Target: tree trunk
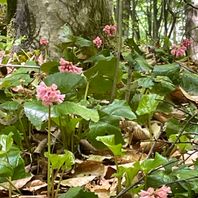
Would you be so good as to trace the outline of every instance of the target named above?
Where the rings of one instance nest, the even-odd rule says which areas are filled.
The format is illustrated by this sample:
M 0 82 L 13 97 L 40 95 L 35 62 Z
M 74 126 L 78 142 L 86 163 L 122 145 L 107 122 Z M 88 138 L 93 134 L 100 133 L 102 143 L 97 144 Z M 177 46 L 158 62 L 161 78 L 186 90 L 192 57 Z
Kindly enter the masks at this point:
M 59 35 L 61 30 L 67 33 L 71 33 L 75 35 L 80 35 L 87 38 L 93 39 L 95 36 L 100 35 L 104 25 L 112 23 L 112 11 L 109 0 L 43 0 L 17 0 L 17 8 L 15 18 L 16 39 L 17 38 L 24 35 L 28 38 L 29 43 L 25 43 L 26 47 L 30 43 L 37 38 L 37 42 L 42 36 L 49 40 L 49 49 L 51 52 L 54 51 L 55 45 L 61 41 Z
M 188 6 L 187 10 L 186 11 L 186 17 L 187 15 L 186 22 L 186 37 L 191 39 L 192 40 L 191 51 L 190 49 L 190 54 L 192 61 L 196 62 L 198 65 L 198 28 L 197 30 L 198 24 L 198 9 L 194 9 L 193 7 Z M 198 3 L 192 5 L 195 7 L 198 7 Z

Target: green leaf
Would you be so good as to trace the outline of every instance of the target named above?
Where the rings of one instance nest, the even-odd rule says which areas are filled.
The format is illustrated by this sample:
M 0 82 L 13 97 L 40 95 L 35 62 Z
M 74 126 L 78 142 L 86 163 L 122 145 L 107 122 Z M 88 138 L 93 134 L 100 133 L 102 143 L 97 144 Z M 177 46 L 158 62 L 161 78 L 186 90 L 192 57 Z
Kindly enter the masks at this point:
M 47 74 L 51 74 L 55 73 L 59 71 L 58 69 L 59 63 L 55 61 L 51 61 L 47 62 L 41 65 L 41 71 L 45 72 Z
M 127 167 L 120 165 L 118 168 L 118 172 L 114 175 L 119 177 L 122 178 L 124 174 L 125 180 L 125 186 L 126 188 L 132 185 L 134 179 L 137 175 L 141 169 L 140 168 L 140 162 L 138 161 L 139 162 L 135 162 L 131 167 Z
M 2 182 L 5 180 L 1 181 L 1 179 L 4 179 L 2 178 L 1 177 L 3 177 L 8 178 L 13 175 L 13 168 L 12 167 L 8 162 L 1 160 L 1 159 L 0 157 L 1 162 L 0 165 L 0 182 Z
M 49 159 L 52 166 L 52 169 L 59 169 L 57 170 L 61 169 L 67 171 L 71 169 L 75 162 L 75 159 L 73 153 L 69 151 L 65 150 L 65 154 L 52 154 L 48 155 L 48 153 L 45 153 L 45 156 Z
M 75 44 L 79 46 L 80 47 L 87 47 L 92 46 L 92 42 L 91 41 L 81 37 L 76 37 L 76 39 Z
M 0 4 L 7 4 L 7 0 L 0 0 Z
M 117 100 L 117 99 L 112 102 L 114 103 L 108 104 L 110 105 L 103 107 L 105 108 L 101 108 L 103 109 L 101 110 L 107 114 L 118 117 L 119 118 L 126 118 L 131 120 L 136 119 L 136 116 L 132 111 L 130 107 L 126 102 L 127 101 L 121 100 Z
M 152 114 L 156 109 L 160 101 L 163 97 L 160 96 L 156 94 L 150 94 L 148 95 L 143 95 L 136 111 L 137 114 L 139 115 Z
M 166 76 L 158 76 L 156 77 L 155 77 L 154 81 L 155 83 L 152 89 L 153 92 L 155 93 L 163 96 L 169 93 L 174 90 L 175 90 L 176 87 L 175 86 L 170 79 Z
M 174 134 L 178 134 L 180 127 L 181 124 L 180 124 L 179 120 L 178 120 L 174 118 L 171 119 L 166 122 L 166 128 L 165 126 L 166 130 L 166 134 L 168 138 L 169 137 Z
M 72 102 L 66 101 L 61 104 L 54 106 L 54 109 L 58 116 L 59 115 L 64 115 L 73 114 L 78 115 L 85 119 L 86 120 L 91 120 L 95 122 L 97 122 L 99 120 L 99 116 L 97 110 L 86 108 L 88 107 L 83 106 L 80 104 Z
M 160 165 L 164 165 L 164 164 L 168 163 L 168 160 L 164 157 L 161 155 L 157 153 L 156 154 L 154 159 L 147 159 L 142 162 L 141 167 L 142 171 L 146 174 L 147 174 L 152 170 L 160 166 Z
M 167 185 L 165 184 L 173 181 L 174 181 L 175 178 L 171 176 L 166 174 L 162 171 L 158 171 L 152 174 L 147 176 L 146 185 L 151 186 L 155 188 L 158 188 L 163 185 Z
M 152 78 L 150 77 L 141 77 L 143 78 L 139 78 L 137 81 L 139 86 L 145 88 L 150 88 L 154 86 L 154 83 Z
M 76 93 L 76 89 L 84 85 L 85 85 L 85 77 L 82 76 L 82 75 L 71 73 L 55 73 L 50 75 L 43 81 L 47 84 L 45 85 L 49 86 L 53 84 L 53 83 L 57 85 L 59 90 L 63 93 L 67 94 Z
M 95 123 L 90 123 L 89 127 L 90 129 L 88 132 L 87 137 L 90 142 L 97 148 L 104 148 L 104 144 L 101 143 L 96 140 L 96 137 L 99 136 L 111 135 L 115 135 L 115 143 L 118 144 L 122 144 L 124 143 L 123 139 L 119 125 L 119 119 L 115 117 L 108 115 L 101 117 L 99 122 Z
M 193 73 L 188 72 L 184 72 L 186 73 L 183 73 L 181 81 L 181 87 L 190 94 L 195 95 L 197 96 L 198 94 L 198 88 L 197 90 L 198 84 L 198 75 Z
M 105 60 L 100 60 L 92 67 L 84 72 L 84 74 L 87 78 L 89 83 L 89 87 L 88 94 L 92 94 L 95 98 L 104 99 L 102 98 L 109 99 L 110 97 L 115 72 L 116 64 L 116 58 L 112 56 L 109 57 L 106 57 Z M 118 82 L 118 84 L 121 78 L 121 71 L 119 68 Z
M 136 61 L 135 70 L 139 70 L 137 71 L 142 70 L 140 71 L 146 72 L 147 70 L 147 72 L 151 70 L 152 66 L 148 64 L 148 63 L 144 57 L 139 55 L 137 55 L 136 54 L 135 63 Z
M 96 139 L 96 140 L 101 142 L 109 148 L 115 156 L 121 156 L 123 153 L 122 148 L 122 144 L 115 144 L 115 135 L 108 135 L 106 136 L 98 136 Z
M 12 136 L 15 143 L 21 148 L 22 146 L 22 136 L 19 131 L 15 126 L 8 126 L 4 128 L 3 128 L 0 133 L 2 134 L 9 135 L 11 133 L 14 135 Z
M 92 192 L 88 192 L 86 191 L 81 187 L 73 187 L 75 188 L 70 188 L 67 192 L 67 193 L 60 195 L 59 198 L 98 198 L 98 196 Z
M 13 140 L 12 135 L 14 134 L 10 133 L 9 135 L 3 135 L 5 134 L 0 135 L 0 146 L 1 146 L 0 150 L 0 154 L 7 153 L 11 148 L 13 144 Z
M 174 63 L 172 64 L 156 65 L 154 68 L 153 72 L 155 76 L 168 76 L 174 83 L 174 81 L 178 81 L 179 77 L 180 66 L 178 64 Z
M 48 114 L 49 110 L 47 106 L 42 105 L 40 101 L 34 101 L 36 100 L 29 102 L 25 102 L 24 105 L 24 110 L 25 114 L 31 123 L 39 130 L 41 129 L 42 122 L 48 120 Z M 54 114 L 52 110 L 52 115 L 51 115 L 53 118 Z
M 6 101 L 8 102 L 3 102 L 5 103 L 0 104 L 0 109 L 11 111 L 15 111 L 18 110 L 18 109 L 20 105 L 17 101 Z
M 184 152 L 189 150 L 192 149 L 192 145 L 188 137 L 184 135 L 182 135 L 181 137 L 180 135 L 178 142 L 180 143 L 176 144 L 177 148 L 181 151 L 179 152 Z M 177 139 L 178 134 L 173 134 L 169 136 L 169 141 L 174 143 Z M 185 142 L 190 142 L 188 143 Z M 182 143 L 183 142 L 185 143 Z
M 6 77 L 2 79 L 1 78 L 0 84 L 1 82 L 0 88 L 7 88 L 16 86 L 21 85 L 21 80 L 23 80 L 23 85 L 27 85 L 32 81 L 32 77 L 31 79 L 29 72 L 34 71 L 33 69 L 21 68 L 15 71 L 10 75 L 9 75 Z

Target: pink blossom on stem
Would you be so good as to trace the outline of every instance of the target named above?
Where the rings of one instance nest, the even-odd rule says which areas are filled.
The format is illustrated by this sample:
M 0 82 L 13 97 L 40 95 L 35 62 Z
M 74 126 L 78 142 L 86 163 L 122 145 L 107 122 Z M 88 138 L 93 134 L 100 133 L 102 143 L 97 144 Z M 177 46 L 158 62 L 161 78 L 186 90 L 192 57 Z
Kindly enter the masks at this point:
M 164 185 L 160 188 L 156 189 L 155 193 L 156 197 L 157 198 L 167 198 L 168 197 L 168 193 L 171 193 L 172 192 L 170 187 L 168 187 Z
M 183 39 L 182 43 L 180 44 L 187 48 L 190 47 L 191 43 L 192 45 L 192 40 L 188 39 Z
M 65 95 L 60 93 L 60 92 L 61 91 L 57 90 L 57 86 L 54 84 L 52 84 L 52 85 L 48 87 L 44 82 L 42 82 L 38 85 L 37 90 L 37 94 L 36 96 L 38 100 L 41 100 L 43 105 L 48 106 L 55 104 L 53 103 L 58 103 L 58 104 L 63 102 L 65 97 Z
M 95 47 L 100 48 L 102 44 L 103 43 L 101 38 L 98 36 L 93 40 L 93 43 L 97 46 Z
M 65 60 L 62 58 L 61 57 L 59 64 L 60 62 L 59 70 L 61 73 L 65 73 L 66 72 L 80 74 L 82 73 L 82 68 L 76 67 L 78 66 L 73 65 L 73 63 Z
M 154 188 L 150 188 L 152 187 L 148 188 L 145 192 L 145 190 L 141 190 L 140 194 L 139 192 L 140 198 L 155 198 L 154 191 L 155 193 Z
M 185 55 L 185 52 L 187 48 L 185 46 L 181 45 L 178 46 L 174 45 L 173 44 L 171 51 L 171 53 L 173 56 L 180 57 Z
M 40 45 L 45 46 L 47 46 L 49 43 L 47 39 L 45 38 L 40 38 Z
M 105 28 L 104 26 L 103 30 L 107 35 L 111 37 L 114 36 L 115 36 L 117 30 L 117 26 L 115 25 L 105 25 Z

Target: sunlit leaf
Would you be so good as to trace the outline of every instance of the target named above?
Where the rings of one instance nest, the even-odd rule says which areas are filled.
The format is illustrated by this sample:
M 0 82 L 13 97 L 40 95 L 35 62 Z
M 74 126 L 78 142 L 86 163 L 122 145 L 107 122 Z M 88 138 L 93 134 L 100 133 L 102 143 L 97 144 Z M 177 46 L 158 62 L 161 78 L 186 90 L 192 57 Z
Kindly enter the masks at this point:
M 73 166 L 75 162 L 75 159 L 73 153 L 69 151 L 65 150 L 65 154 L 52 154 L 48 155 L 48 153 L 45 153 L 45 156 L 49 159 L 53 169 L 58 169 L 58 170 L 60 169 L 68 171 L 68 170 L 72 168 L 72 164 Z
M 96 140 L 101 142 L 109 148 L 115 156 L 121 156 L 123 153 L 122 148 L 122 144 L 115 144 L 115 135 L 108 135 L 106 136 L 98 136 L 96 139 Z
M 140 115 L 150 114 L 154 112 L 156 110 L 157 106 L 158 105 L 160 101 L 163 97 L 160 96 L 155 94 L 150 94 L 146 95 L 143 95 L 136 111 L 137 114 Z

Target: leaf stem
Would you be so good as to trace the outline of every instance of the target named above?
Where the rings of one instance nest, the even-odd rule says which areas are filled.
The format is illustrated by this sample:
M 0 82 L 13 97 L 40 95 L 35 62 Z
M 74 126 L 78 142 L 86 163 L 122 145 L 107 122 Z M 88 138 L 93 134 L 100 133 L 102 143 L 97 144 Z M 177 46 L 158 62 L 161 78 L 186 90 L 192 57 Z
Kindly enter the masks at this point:
M 48 113 L 48 153 L 47 151 L 48 155 L 48 171 L 47 178 L 48 190 L 47 194 L 48 192 L 48 197 L 50 197 L 51 189 L 51 179 L 50 181 L 51 175 L 51 169 L 49 157 L 50 155 L 51 150 L 50 152 L 51 146 L 51 107 L 49 104 Z
M 117 58 L 115 70 L 114 76 L 112 89 L 111 94 L 111 103 L 114 99 L 116 94 L 116 88 L 118 76 L 120 60 L 121 53 L 122 41 L 122 0 L 118 0 L 117 7 L 118 5 L 118 30 L 117 47 Z

